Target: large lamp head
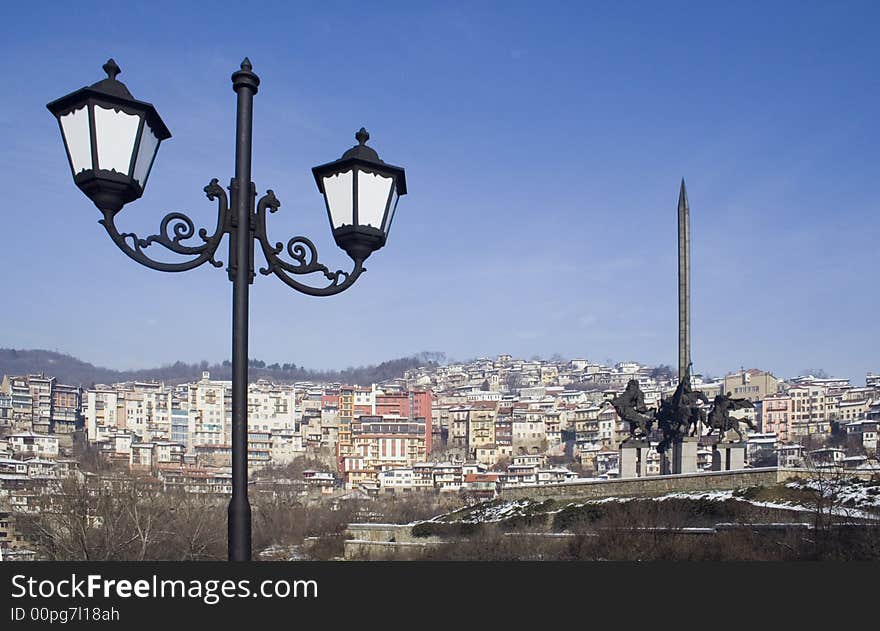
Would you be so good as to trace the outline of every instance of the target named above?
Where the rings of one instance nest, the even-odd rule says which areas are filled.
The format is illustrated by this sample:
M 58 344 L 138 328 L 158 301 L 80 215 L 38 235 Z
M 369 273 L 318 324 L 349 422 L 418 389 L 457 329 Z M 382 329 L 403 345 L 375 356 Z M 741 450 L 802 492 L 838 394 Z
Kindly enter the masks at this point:
M 340 159 L 312 169 L 318 188 L 324 197 L 335 242 L 356 261 L 364 261 L 371 253 L 385 245 L 399 197 L 407 193 L 404 168 L 387 164 L 380 159 L 376 151 L 365 144 L 369 137 L 368 132 L 362 127 L 355 136 L 359 144 L 345 152 Z
M 47 107 L 58 120 L 75 183 L 103 212 L 116 213 L 127 203 L 142 196 L 160 142 L 172 136 L 151 104 L 135 100 L 124 84 L 115 78 L 122 71 L 111 58 L 103 67 L 108 78 L 49 103 Z

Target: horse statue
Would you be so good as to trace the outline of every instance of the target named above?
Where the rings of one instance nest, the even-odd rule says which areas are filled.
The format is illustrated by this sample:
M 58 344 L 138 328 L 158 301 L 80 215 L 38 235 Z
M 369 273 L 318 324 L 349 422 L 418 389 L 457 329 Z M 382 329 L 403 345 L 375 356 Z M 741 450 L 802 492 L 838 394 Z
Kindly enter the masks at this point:
M 690 369 L 687 368 L 672 397 L 662 400 L 657 413 L 657 418 L 663 437 L 658 446 L 658 451 L 662 453 L 673 443 L 679 441 L 686 435 L 694 436 L 697 432 L 700 422 L 706 422 L 706 413 L 697 402 L 708 404 L 708 399 L 704 393 L 692 390 L 690 383 Z
M 622 393 L 612 400 L 612 405 L 621 419 L 629 423 L 630 438 L 648 438 L 654 421 L 652 416 L 648 414 L 648 409 L 645 403 L 644 395 L 640 389 L 638 380 L 631 379 Z
M 724 434 L 729 430 L 734 430 L 738 435 L 741 441 L 743 437 L 739 427 L 740 423 L 746 423 L 748 427 L 754 431 L 757 429 L 751 421 L 746 418 L 730 418 L 730 412 L 741 409 L 755 408 L 751 401 L 741 398 L 732 398 L 730 391 L 726 395 L 718 394 L 714 399 L 712 408 L 708 415 L 708 421 L 709 431 L 706 435 L 711 435 L 714 430 L 718 430 L 719 436 L 723 438 Z

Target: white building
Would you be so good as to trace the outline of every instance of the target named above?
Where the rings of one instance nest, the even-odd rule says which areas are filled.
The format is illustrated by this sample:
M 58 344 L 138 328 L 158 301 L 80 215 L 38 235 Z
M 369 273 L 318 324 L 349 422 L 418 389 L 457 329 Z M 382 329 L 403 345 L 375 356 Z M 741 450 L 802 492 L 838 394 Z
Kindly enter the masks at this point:
M 378 472 L 378 481 L 381 489 L 384 490 L 399 492 L 407 492 L 415 489 L 413 470 L 412 468 L 393 468 Z
M 300 433 L 296 432 L 292 429 L 281 429 L 272 433 L 271 438 L 271 459 L 274 464 L 283 465 L 291 462 L 298 456 L 304 453 L 303 437 Z
M 32 432 L 23 432 L 10 435 L 7 439 L 8 444 L 13 454 L 17 456 L 32 456 L 50 458 L 57 458 L 59 454 L 59 439 L 57 435 L 39 434 Z
M 856 440 L 867 450 L 876 451 L 878 446 L 878 426 L 880 426 L 880 421 L 874 420 L 861 420 L 848 423 L 846 426 L 847 436 L 852 437 Z

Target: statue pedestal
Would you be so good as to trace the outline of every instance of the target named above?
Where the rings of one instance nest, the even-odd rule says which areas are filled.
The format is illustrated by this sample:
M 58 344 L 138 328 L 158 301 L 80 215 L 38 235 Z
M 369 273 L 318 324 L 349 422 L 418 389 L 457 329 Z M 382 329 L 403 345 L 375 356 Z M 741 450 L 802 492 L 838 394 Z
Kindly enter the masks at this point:
M 645 477 L 647 474 L 647 457 L 650 447 L 650 443 L 645 440 L 638 440 L 629 438 L 620 445 L 620 461 L 619 466 L 620 478 L 628 478 Z
M 720 442 L 713 446 L 712 459 L 712 471 L 726 471 L 741 470 L 744 468 L 746 447 L 744 442 Z
M 697 463 L 697 454 L 699 439 L 697 436 L 687 436 L 678 441 L 674 442 L 668 450 L 662 455 L 661 462 L 661 471 L 662 475 L 693 473 L 698 472 Z

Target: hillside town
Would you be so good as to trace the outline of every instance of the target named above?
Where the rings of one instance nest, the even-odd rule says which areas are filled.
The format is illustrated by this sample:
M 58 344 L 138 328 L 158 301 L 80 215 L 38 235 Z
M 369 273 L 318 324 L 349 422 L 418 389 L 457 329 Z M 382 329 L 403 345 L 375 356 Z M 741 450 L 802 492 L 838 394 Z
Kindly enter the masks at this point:
M 633 379 L 638 380 L 648 406 L 653 408 L 677 386 L 672 369 L 624 362 L 609 367 L 585 360 L 521 360 L 503 354 L 496 358 L 410 370 L 398 378 L 366 387 L 334 383 L 273 383 L 262 379 L 248 385 L 248 454 L 253 484 L 279 479 L 298 458 L 309 465 L 294 483 L 302 496 L 317 502 L 342 497 L 368 498 L 429 492 L 492 499 L 504 488 L 562 483 L 583 478 L 611 479 L 619 476 L 619 446 L 629 433 L 610 402 Z M 15 549 L 18 537 L 11 524 L 15 514 L 33 512 L 70 477 L 95 477 L 87 462 L 99 463 L 104 475 L 135 476 L 163 489 L 226 497 L 231 491 L 231 382 L 213 380 L 206 371 L 197 382 L 172 385 L 156 382 L 131 382 L 84 387 L 61 384 L 48 375 L 5 376 L 0 387 L 0 548 Z M 806 375 L 783 381 L 761 370 L 747 368 L 710 381 L 693 375 L 693 386 L 711 397 L 722 392 L 754 402 L 754 409 L 744 410 L 757 431 L 745 431 L 747 467 L 835 466 L 848 469 L 877 469 L 880 375 L 868 374 L 863 385 L 844 379 Z M 697 462 L 700 469 L 711 469 L 711 446 L 701 441 Z M 660 475 L 660 456 L 654 448 L 648 455 L 648 475 Z
M 248 454 L 251 470 L 288 464 L 300 455 L 324 464 L 324 471 L 314 476 L 350 490 L 415 490 L 423 487 L 457 491 L 471 480 L 509 485 L 560 481 L 575 475 L 614 477 L 616 451 L 628 432 L 609 401 L 632 379 L 637 379 L 650 408 L 674 390 L 677 379 L 667 367 L 651 368 L 632 361 L 605 366 L 584 360 L 526 361 L 503 355 L 496 358 L 407 371 L 402 377 L 368 387 L 303 382 L 283 384 L 260 380 L 248 386 Z M 198 382 L 171 386 L 156 382 L 131 382 L 85 388 L 61 384 L 47 375 L 5 376 L 0 387 L 0 426 L 4 462 L 56 463 L 70 456 L 77 440 L 96 450 L 102 459 L 133 471 L 164 477 L 211 472 L 221 479 L 230 462 L 231 382 L 213 380 L 206 371 Z M 748 433 L 749 462 L 794 466 L 802 460 L 805 449 L 831 448 L 834 459 L 863 464 L 877 454 L 877 423 L 880 418 L 880 375 L 867 374 L 864 385 L 852 385 L 848 379 L 804 376 L 782 381 L 762 370 L 748 368 L 709 382 L 695 374 L 692 386 L 711 398 L 722 391 L 755 403 L 754 411 L 746 410 L 758 431 Z

